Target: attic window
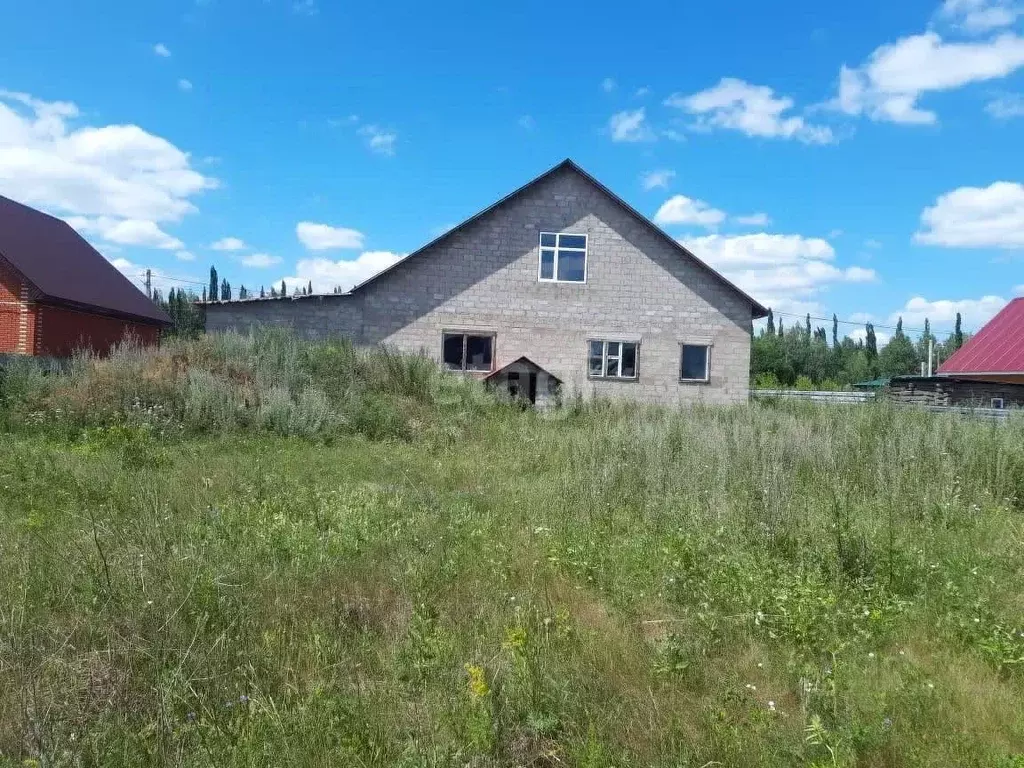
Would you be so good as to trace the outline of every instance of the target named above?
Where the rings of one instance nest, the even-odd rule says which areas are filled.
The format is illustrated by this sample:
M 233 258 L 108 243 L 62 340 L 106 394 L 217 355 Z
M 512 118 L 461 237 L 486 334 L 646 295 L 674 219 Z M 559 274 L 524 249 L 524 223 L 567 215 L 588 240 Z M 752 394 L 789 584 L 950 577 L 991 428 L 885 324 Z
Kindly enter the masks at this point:
M 443 338 L 443 348 L 442 352 L 444 365 L 451 370 L 464 371 L 481 371 L 486 372 L 492 370 L 494 335 L 474 335 L 462 333 L 444 333 Z
M 582 283 L 586 282 L 586 269 L 588 236 L 583 234 L 555 233 L 541 232 L 540 239 L 539 279 L 543 282 L 559 282 Z

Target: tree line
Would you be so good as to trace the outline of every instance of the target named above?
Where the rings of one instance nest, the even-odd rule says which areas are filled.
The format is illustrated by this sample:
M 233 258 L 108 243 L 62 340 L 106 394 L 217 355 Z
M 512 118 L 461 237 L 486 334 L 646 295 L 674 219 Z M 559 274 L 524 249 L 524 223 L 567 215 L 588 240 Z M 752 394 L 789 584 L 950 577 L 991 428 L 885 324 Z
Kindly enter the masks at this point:
M 846 335 L 839 337 L 839 319 L 833 314 L 831 336 L 824 327 L 813 328 L 809 313 L 803 323 L 796 323 L 786 328 L 782 319 L 769 310 L 765 326 L 752 338 L 751 361 L 751 376 L 754 386 L 764 388 L 783 387 L 837 389 L 882 377 L 919 374 L 922 362 L 927 362 L 929 341 L 933 342 L 933 363 L 936 368 L 940 360 L 945 360 L 965 343 L 961 314 L 957 313 L 954 332 L 945 340 L 940 340 L 932 333 L 927 319 L 920 339 L 915 343 L 904 331 L 902 317 L 898 320 L 896 328 L 888 343 L 879 349 L 874 324 L 866 323 L 863 337 L 855 340 Z

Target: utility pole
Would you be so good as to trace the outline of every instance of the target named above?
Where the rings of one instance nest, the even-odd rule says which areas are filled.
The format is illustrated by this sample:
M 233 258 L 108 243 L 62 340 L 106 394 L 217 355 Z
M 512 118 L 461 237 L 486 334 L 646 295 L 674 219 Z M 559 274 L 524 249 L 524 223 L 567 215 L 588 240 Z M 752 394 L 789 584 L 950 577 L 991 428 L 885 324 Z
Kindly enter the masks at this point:
M 932 336 L 929 336 L 928 343 L 928 377 L 932 377 L 933 373 L 934 348 Z
M 145 275 L 145 282 L 147 297 L 152 299 L 152 280 L 151 269 L 147 268 Z

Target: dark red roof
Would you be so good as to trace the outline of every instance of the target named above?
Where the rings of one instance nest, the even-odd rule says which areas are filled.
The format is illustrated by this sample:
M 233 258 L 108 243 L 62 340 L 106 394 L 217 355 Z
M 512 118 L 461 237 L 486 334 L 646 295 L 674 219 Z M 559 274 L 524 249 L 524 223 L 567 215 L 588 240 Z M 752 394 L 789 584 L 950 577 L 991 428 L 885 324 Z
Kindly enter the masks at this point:
M 1014 299 L 1005 307 L 962 347 L 940 366 L 938 373 L 951 375 L 960 374 L 1003 373 L 1024 374 L 1024 297 Z
M 42 294 L 42 299 L 67 306 L 121 316 L 156 324 L 170 324 L 171 318 L 137 288 L 66 222 L 4 197 L 0 195 L 0 256 L 9 263 Z

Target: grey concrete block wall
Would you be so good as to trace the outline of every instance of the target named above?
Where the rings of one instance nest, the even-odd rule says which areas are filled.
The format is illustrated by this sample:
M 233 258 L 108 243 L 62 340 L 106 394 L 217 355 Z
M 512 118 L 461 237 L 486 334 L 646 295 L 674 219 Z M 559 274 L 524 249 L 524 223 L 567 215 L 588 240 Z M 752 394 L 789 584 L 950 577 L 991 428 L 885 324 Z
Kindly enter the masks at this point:
M 749 301 L 704 267 L 681 253 L 580 174 L 565 166 L 497 208 L 387 272 L 350 297 L 327 297 L 317 306 L 312 299 L 211 306 L 207 312 L 207 329 L 240 328 L 257 323 L 289 325 L 310 338 L 340 333 L 366 345 L 385 344 L 440 359 L 444 331 L 482 331 L 495 334 L 495 369 L 524 355 L 562 380 L 565 392 L 664 403 L 737 403 L 748 398 L 751 312 Z M 539 282 L 539 234 L 543 231 L 588 234 L 587 279 L 585 284 Z M 639 341 L 636 381 L 597 380 L 587 377 L 587 342 L 591 339 Z M 679 381 L 681 344 L 711 344 L 709 383 L 688 383 Z

